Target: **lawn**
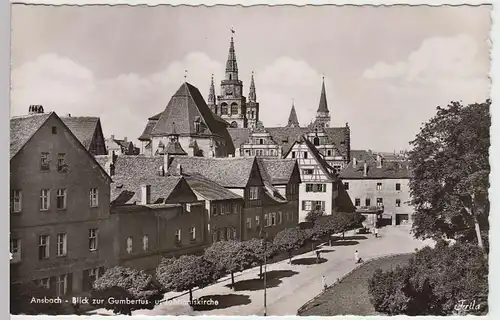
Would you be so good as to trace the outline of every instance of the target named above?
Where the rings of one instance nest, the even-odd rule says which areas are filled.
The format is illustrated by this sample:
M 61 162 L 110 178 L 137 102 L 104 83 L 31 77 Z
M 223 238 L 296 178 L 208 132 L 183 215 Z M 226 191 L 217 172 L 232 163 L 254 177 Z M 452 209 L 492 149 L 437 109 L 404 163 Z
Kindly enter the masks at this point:
M 369 299 L 368 288 L 368 279 L 378 267 L 384 270 L 388 270 L 398 265 L 407 263 L 412 254 L 403 254 L 401 255 L 384 258 L 378 260 L 370 261 L 353 272 L 338 283 L 329 288 L 322 294 L 305 305 L 299 313 L 300 316 L 325 316 L 348 315 L 370 316 L 377 315 L 383 315 L 375 311 Z

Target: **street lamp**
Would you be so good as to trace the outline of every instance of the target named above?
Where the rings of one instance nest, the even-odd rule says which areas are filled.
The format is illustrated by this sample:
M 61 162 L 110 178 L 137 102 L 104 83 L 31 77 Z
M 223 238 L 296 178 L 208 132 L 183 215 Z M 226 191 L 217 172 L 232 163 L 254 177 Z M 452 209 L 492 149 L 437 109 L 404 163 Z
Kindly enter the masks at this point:
M 264 250 L 263 255 L 264 253 L 264 274 L 263 278 L 264 286 L 264 316 L 267 316 L 267 282 L 266 284 L 267 278 L 267 232 L 265 232 L 262 228 L 259 233 L 261 239 L 262 239 Z

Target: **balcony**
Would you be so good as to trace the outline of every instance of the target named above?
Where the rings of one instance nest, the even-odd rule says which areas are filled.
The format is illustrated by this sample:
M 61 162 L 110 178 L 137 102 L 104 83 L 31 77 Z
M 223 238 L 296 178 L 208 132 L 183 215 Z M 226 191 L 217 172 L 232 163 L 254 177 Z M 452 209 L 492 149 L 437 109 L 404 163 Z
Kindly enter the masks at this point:
M 362 206 L 356 208 L 356 212 L 361 213 L 383 213 L 384 211 L 384 206 Z

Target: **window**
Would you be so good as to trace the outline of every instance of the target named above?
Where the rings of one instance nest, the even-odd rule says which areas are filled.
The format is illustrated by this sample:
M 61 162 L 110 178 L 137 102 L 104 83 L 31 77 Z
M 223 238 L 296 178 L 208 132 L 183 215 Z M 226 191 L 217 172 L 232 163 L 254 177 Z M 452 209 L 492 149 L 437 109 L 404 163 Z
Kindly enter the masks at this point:
M 280 224 L 282 223 L 282 213 L 280 210 L 277 214 L 277 223 Z
M 218 241 L 218 230 L 214 230 L 212 234 L 212 242 L 214 243 Z
M 246 227 L 247 229 L 251 229 L 252 227 L 252 221 L 250 217 L 247 217 L 246 220 Z
M 50 278 L 45 278 L 38 280 L 38 285 L 43 288 L 50 289 Z
M 332 156 L 332 150 L 327 150 L 327 155 L 328 157 Z
M 49 209 L 50 205 L 50 190 L 48 189 L 43 189 L 41 190 L 40 199 L 40 211 L 45 211 Z
M 236 103 L 232 103 L 234 104 L 231 104 L 231 114 L 233 115 L 237 115 L 239 113 L 239 109 L 237 104 Z
M 57 127 L 56 126 L 52 126 L 52 134 L 57 134 Z
M 65 172 L 67 171 L 66 154 L 64 153 L 58 153 L 57 167 L 57 171 L 60 172 Z
M 59 297 L 66 295 L 67 291 L 67 281 L 68 279 L 67 274 L 65 274 L 56 277 L 56 295 Z
M 89 195 L 90 197 L 90 207 L 97 207 L 98 205 L 98 189 L 96 188 L 91 188 L 90 191 Z
M 89 269 L 87 270 L 88 274 L 89 288 L 91 288 L 96 280 L 98 280 L 104 273 L 102 267 L 100 268 L 95 268 Z
M 43 236 L 39 236 L 39 260 L 45 259 L 49 258 L 49 252 L 50 236 L 46 235 L 41 235 Z
M 401 200 L 400 199 L 396 199 L 395 204 L 396 207 L 401 207 Z
M 233 213 L 238 213 L 239 211 L 239 205 L 237 203 L 233 203 L 232 207 L 233 209 Z
M 264 227 L 270 226 L 269 225 L 269 216 L 266 212 L 266 214 L 264 214 Z
M 296 158 L 296 152 L 294 151 L 292 151 L 292 158 Z
M 263 150 L 262 149 L 258 149 L 254 152 L 256 152 L 256 156 L 263 156 Z
M 66 189 L 57 189 L 56 201 L 57 209 L 60 210 L 66 209 Z
M 401 184 L 400 183 L 396 183 L 395 187 L 396 189 L 396 191 L 400 191 L 401 189 Z
M 310 211 L 312 209 L 312 205 L 311 201 L 302 201 L 302 210 Z
M 11 199 L 11 208 L 12 212 L 21 212 L 22 208 L 22 191 L 20 190 L 12 190 Z
M 325 208 L 325 201 L 311 201 L 311 205 L 313 209 L 318 210 L 324 210 Z
M 192 241 L 196 240 L 196 231 L 195 226 L 192 226 L 190 229 L 190 240 Z
M 214 204 L 213 206 L 212 204 L 212 215 L 214 215 L 214 216 L 218 214 L 217 211 L 218 206 Z
M 175 232 L 175 241 L 176 243 L 180 243 L 181 241 L 181 229 L 177 229 Z
M 303 153 L 303 158 L 306 159 L 308 158 L 308 153 L 306 152 Z
M 319 146 L 320 145 L 320 141 L 319 137 L 314 137 L 313 142 L 313 143 L 315 146 Z
M 227 240 L 231 240 L 232 236 L 232 232 L 231 228 L 226 228 L 226 238 Z
M 271 224 L 272 226 L 276 225 L 276 214 L 277 213 L 273 212 L 271 214 Z
M 360 198 L 355 198 L 355 205 L 356 207 L 360 206 L 361 200 Z
M 274 155 L 275 151 L 274 149 L 270 149 L 269 151 L 269 155 L 272 156 L 276 155 L 275 154 Z
M 143 238 L 143 251 L 148 251 L 149 247 L 149 239 L 148 235 L 144 235 Z
M 50 167 L 49 162 L 50 164 L 49 153 L 47 152 L 42 152 L 41 155 L 41 170 L 44 171 L 49 171 L 50 169 Z
M 377 189 L 378 191 L 382 190 L 382 183 L 377 183 L 376 191 Z
M 303 169 L 302 172 L 304 175 L 312 175 L 314 173 L 314 169 Z
M 57 250 L 56 255 L 60 257 L 62 256 L 66 256 L 67 252 L 67 234 L 65 233 L 61 233 L 57 234 Z
M 236 229 L 234 228 L 231 229 L 233 234 L 233 239 L 237 239 L 237 236 Z
M 222 103 L 221 106 L 221 115 L 227 115 L 228 113 L 228 105 L 226 103 Z
M 326 184 L 306 184 L 306 192 L 326 192 Z
M 383 205 L 383 198 L 377 198 L 377 206 L 379 206 L 379 207 Z
M 366 198 L 365 201 L 365 206 L 369 207 L 371 204 L 371 199 L 370 198 Z
M 260 138 L 258 140 L 258 144 L 263 145 L 264 143 L 264 139 Z
M 256 226 L 259 226 L 260 224 L 260 217 L 259 216 L 255 216 L 255 222 Z
M 89 249 L 90 251 L 94 251 L 98 249 L 98 229 L 89 229 Z
M 259 199 L 259 187 L 250 187 L 249 193 L 250 195 L 250 200 L 254 200 Z
M 184 206 L 185 213 L 186 212 L 191 212 L 191 205 L 190 203 L 186 203 Z
M 11 239 L 10 242 L 10 252 L 12 256 L 11 261 L 13 262 L 17 262 L 21 261 L 21 239 Z
M 198 133 L 200 132 L 200 122 L 196 121 L 194 122 L 195 132 Z
M 344 182 L 344 186 L 345 190 L 349 190 L 349 183 L 348 182 Z

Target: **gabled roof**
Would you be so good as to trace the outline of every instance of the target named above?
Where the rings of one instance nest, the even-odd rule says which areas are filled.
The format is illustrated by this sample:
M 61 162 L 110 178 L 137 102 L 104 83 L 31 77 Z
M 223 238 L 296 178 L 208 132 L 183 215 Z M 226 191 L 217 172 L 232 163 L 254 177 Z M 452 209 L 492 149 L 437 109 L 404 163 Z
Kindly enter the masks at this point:
M 243 199 L 241 196 L 225 188 L 219 184 L 207 178 L 200 174 L 195 173 L 193 174 L 188 174 L 184 175 L 184 177 L 188 183 L 191 188 L 205 199 L 210 201 L 217 200 L 226 200 Z
M 287 127 L 300 127 L 294 104 L 292 104 L 292 106 L 288 120 Z
M 408 161 L 383 161 L 381 168 L 377 168 L 377 160 L 370 159 L 363 161 L 358 161 L 356 158 L 356 166 L 353 165 L 354 160 L 353 160 L 343 168 L 339 175 L 343 179 L 408 179 L 411 177 L 411 173 Z M 367 163 L 367 175 L 364 177 L 364 163 Z
M 64 123 L 73 133 L 84 146 L 88 151 L 91 145 L 96 131 L 100 122 L 99 117 L 62 117 L 61 119 Z
M 311 141 L 305 137 L 304 136 L 302 140 L 307 147 L 308 147 L 309 151 L 316 160 L 321 169 L 322 169 L 329 179 L 333 180 L 337 180 L 337 179 L 334 174 L 330 172 L 336 170 L 330 166 L 316 148 Z
M 206 134 L 214 134 L 223 136 L 223 126 L 220 121 L 217 121 L 207 105 L 198 89 L 185 81 L 171 98 L 165 109 L 151 131 L 151 136 L 162 136 L 170 134 L 175 126 L 177 132 L 181 135 Z M 200 131 L 196 132 L 194 121 L 200 121 Z
M 227 188 L 245 188 L 249 181 L 254 165 L 257 165 L 254 157 L 242 158 L 211 158 L 182 156 L 174 156 L 171 164 L 169 170 L 170 173 L 175 173 L 177 166 L 181 164 L 183 172 L 190 174 L 196 173 L 200 174 L 213 181 Z
M 351 150 L 351 155 L 350 159 L 352 159 L 356 158 L 357 161 L 374 161 L 376 160 L 374 156 L 370 154 L 371 153 L 365 150 Z
M 96 161 L 93 155 L 90 154 L 88 149 L 82 143 L 80 139 L 70 129 L 54 111 L 49 113 L 41 113 L 22 116 L 15 116 L 10 119 L 10 160 L 12 160 L 18 153 L 50 118 L 55 118 L 71 136 L 81 147 L 94 165 L 100 172 L 105 179 L 111 181 L 110 177 L 107 173 Z
M 329 112 L 327 103 L 325 86 L 324 79 L 323 77 L 322 87 L 319 104 L 317 112 L 327 113 Z
M 118 205 L 140 203 L 141 201 L 141 189 L 142 185 L 151 185 L 151 204 L 162 204 L 167 202 L 168 198 L 175 188 L 180 183 L 182 176 L 161 176 L 159 173 L 160 169 L 164 164 L 164 159 L 162 156 L 156 157 L 151 157 L 131 155 L 115 156 L 113 182 L 111 185 L 111 195 L 110 199 L 112 204 Z M 111 160 L 111 155 L 95 156 L 102 168 L 105 168 L 107 162 Z
M 268 177 L 272 185 L 287 184 L 289 183 L 292 176 L 297 163 L 295 159 L 276 159 L 262 158 L 258 158 L 259 163 L 259 167 L 263 166 L 268 175 Z
M 151 138 L 151 132 L 158 121 L 157 119 L 153 119 L 149 118 L 145 128 L 143 132 L 139 137 L 138 140 L 143 141 L 150 140 Z
M 10 159 L 12 159 L 32 137 L 43 125 L 51 115 L 56 113 L 51 112 L 49 113 L 42 113 L 11 117 L 10 122 Z
M 187 155 L 187 154 L 178 141 L 170 141 L 167 146 L 164 152 L 165 154 L 174 155 Z
M 286 195 L 282 195 L 276 187 L 274 187 L 272 182 L 273 178 L 272 174 L 267 171 L 267 167 L 264 161 L 264 159 L 260 158 L 256 158 L 256 160 L 262 179 L 264 183 L 264 191 L 265 197 L 268 202 L 280 203 L 284 203 L 288 202 L 286 198 Z

